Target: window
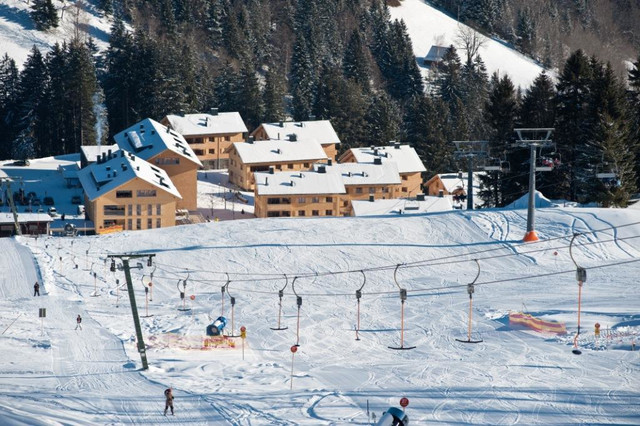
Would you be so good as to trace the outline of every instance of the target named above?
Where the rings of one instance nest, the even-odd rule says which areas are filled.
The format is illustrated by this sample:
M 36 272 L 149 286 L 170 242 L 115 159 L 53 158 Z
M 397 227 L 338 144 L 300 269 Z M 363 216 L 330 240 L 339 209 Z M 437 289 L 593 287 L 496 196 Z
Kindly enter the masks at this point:
M 304 168 L 309 168 L 310 167 L 310 163 L 304 163 Z
M 287 165 L 288 169 L 293 169 L 294 167 L 294 165 L 293 164 L 289 164 Z
M 136 229 L 139 230 L 141 229 L 141 219 L 137 218 L 139 219 L 136 219 Z
M 147 220 L 147 229 L 152 229 L 152 220 L 153 219 L 149 218 Z
M 180 162 L 179 158 L 175 157 L 161 157 L 163 158 L 158 158 L 155 160 L 155 164 L 158 165 L 176 165 L 180 163 Z
M 105 205 L 103 208 L 103 212 L 105 216 L 124 216 L 125 214 L 125 208 L 124 206 L 114 205 Z
M 130 191 L 116 191 L 116 198 L 132 198 L 132 191 L 128 190 Z
M 403 175 L 402 178 L 403 182 L 404 181 L 408 180 L 408 176 L 407 175 Z
M 307 203 L 306 202 L 306 198 L 304 197 L 299 197 L 298 199 L 298 203 L 301 204 Z
M 312 210 L 312 216 L 319 216 L 319 211 L 317 210 Z
M 231 141 L 231 136 L 226 136 L 225 135 L 224 140 L 228 142 L 229 141 Z
M 299 210 L 298 212 L 298 216 L 302 217 L 306 216 L 306 214 L 305 210 Z
M 153 206 L 152 204 L 148 204 L 147 207 L 147 215 L 149 215 L 149 216 L 153 214 Z
M 210 154 L 215 154 L 215 149 L 209 149 L 208 152 Z
M 333 202 L 333 198 L 331 197 L 326 197 L 326 202 Z
M 161 215 L 161 204 L 156 204 L 156 213 L 157 215 Z
M 333 211 L 331 210 L 326 210 L 325 213 L 326 216 L 331 216 L 333 215 Z
M 137 197 L 156 197 L 156 190 L 137 190 Z
M 371 194 L 375 194 L 376 190 L 376 188 L 374 187 L 369 187 L 369 193 Z
M 280 212 L 278 211 L 270 211 L 268 212 L 267 213 L 267 217 L 278 217 L 280 216 Z
M 359 187 L 355 188 L 355 193 L 358 194 L 362 194 L 363 192 L 363 188 Z
M 407 187 L 402 187 L 402 192 L 407 192 Z
M 288 211 L 283 211 L 281 213 L 283 218 L 284 217 L 290 217 L 291 215 L 292 214 Z
M 274 204 L 279 204 L 281 203 L 281 199 L 279 198 L 268 198 L 267 200 L 267 204 L 273 205 Z
M 127 222 L 127 229 L 130 230 L 132 229 L 132 219 L 128 219 Z
M 204 155 L 204 150 L 200 149 L 194 149 L 194 153 L 198 156 L 200 156 Z
M 389 187 L 383 187 L 382 190 L 383 193 L 389 193 Z
M 137 204 L 136 207 L 136 215 L 141 215 L 142 207 L 140 204 Z
M 318 203 L 320 202 L 320 198 L 318 197 L 312 197 L 311 200 L 312 203 Z
M 133 214 L 132 204 L 129 204 L 128 207 L 128 216 L 132 216 Z M 131 227 L 128 228 L 131 229 Z
M 161 228 L 161 220 L 162 219 L 158 218 L 156 220 L 156 228 Z

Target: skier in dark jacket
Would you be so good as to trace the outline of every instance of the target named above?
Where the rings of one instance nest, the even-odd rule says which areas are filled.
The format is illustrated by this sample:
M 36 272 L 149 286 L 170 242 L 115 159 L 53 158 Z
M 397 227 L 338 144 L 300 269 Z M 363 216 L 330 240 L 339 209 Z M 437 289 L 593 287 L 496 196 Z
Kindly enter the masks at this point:
M 34 285 L 34 296 L 40 296 L 39 287 L 40 287 L 38 282 L 36 281 Z
M 79 313 L 76 320 L 77 321 L 77 325 L 75 329 L 77 330 L 79 328 L 81 330 L 82 330 L 82 326 L 81 325 L 82 319 Z
M 172 388 L 169 388 L 164 391 L 166 402 L 164 412 L 165 417 L 168 409 L 169 407 L 171 410 L 171 415 L 174 415 L 174 411 L 173 402 L 174 397 L 172 393 Z

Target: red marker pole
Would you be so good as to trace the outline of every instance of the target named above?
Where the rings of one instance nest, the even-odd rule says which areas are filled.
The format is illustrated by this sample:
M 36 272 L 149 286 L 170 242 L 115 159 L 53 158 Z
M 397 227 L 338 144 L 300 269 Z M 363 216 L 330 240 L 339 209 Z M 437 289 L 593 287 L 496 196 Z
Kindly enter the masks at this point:
M 294 356 L 297 350 L 297 346 L 296 345 L 292 345 L 290 349 L 292 354 L 291 373 L 290 389 L 292 390 L 293 382 L 293 372 L 294 360 Z
M 403 413 L 404 412 L 406 407 L 409 405 L 409 401 L 408 398 L 405 397 L 401 398 L 400 403 L 400 404 L 403 409 Z
M 245 326 L 241 326 L 240 331 L 240 336 L 242 340 L 242 357 L 243 361 L 245 359 L 244 354 L 244 345 L 246 337 L 246 328 Z

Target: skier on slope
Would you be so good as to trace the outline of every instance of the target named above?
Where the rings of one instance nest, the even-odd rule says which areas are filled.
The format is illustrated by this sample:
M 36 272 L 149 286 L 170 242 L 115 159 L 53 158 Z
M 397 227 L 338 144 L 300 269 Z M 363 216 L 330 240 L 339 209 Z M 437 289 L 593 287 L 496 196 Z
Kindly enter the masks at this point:
M 75 330 L 79 329 L 82 330 L 82 326 L 81 325 L 82 319 L 80 314 L 79 313 L 76 319 L 77 323 Z
M 166 400 L 164 412 L 165 417 L 168 409 L 169 407 L 171 410 L 171 415 L 174 415 L 174 411 L 173 402 L 174 397 L 172 393 L 172 388 L 169 388 L 164 391 L 164 393 Z
M 40 294 L 39 290 L 40 286 L 38 282 L 36 281 L 34 285 L 34 296 L 40 296 Z

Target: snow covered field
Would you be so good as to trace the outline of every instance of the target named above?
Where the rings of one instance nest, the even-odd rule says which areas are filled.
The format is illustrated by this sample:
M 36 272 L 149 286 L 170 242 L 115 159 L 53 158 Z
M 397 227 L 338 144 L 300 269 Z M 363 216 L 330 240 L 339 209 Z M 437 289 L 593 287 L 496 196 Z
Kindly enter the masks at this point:
M 0 239 L 0 331 L 0 422 L 4 425 L 75 424 L 366 424 L 404 396 L 411 401 L 406 410 L 413 424 L 639 424 L 640 416 L 640 351 L 631 351 L 640 336 L 640 284 L 640 212 L 636 209 L 547 208 L 538 210 L 536 220 L 541 243 L 520 244 L 526 225 L 526 210 L 457 211 L 420 216 L 357 218 L 239 220 L 90 237 Z M 142 371 L 123 271 L 110 272 L 107 254 L 155 254 L 154 267 L 146 267 L 146 258 L 130 260 L 143 266 L 131 272 L 150 368 Z M 242 340 L 236 337 L 236 348 L 201 349 L 205 328 L 223 311 L 229 321 L 226 332 L 239 334 L 240 325 L 247 328 L 243 359 Z M 569 333 L 561 337 L 509 326 L 508 312 L 522 310 L 545 320 L 565 322 Z M 580 357 L 571 353 L 578 317 L 578 287 L 568 242 L 577 231 L 571 254 L 588 275 L 582 291 Z M 467 338 L 469 305 L 467 286 L 477 276 L 475 258 L 481 267 L 473 299 L 472 338 L 485 340 L 477 345 L 455 341 Z M 174 387 L 176 416 L 163 417 L 163 389 Z M 278 320 L 278 290 L 284 287 L 288 275 L 282 305 L 284 331 L 272 331 Z M 360 311 L 360 340 L 356 341 L 357 307 L 355 293 L 363 284 Z M 147 308 L 143 283 L 153 271 L 153 292 Z M 402 331 L 399 286 L 408 290 Z M 32 297 L 35 278 L 42 278 L 41 297 Z M 401 352 L 387 348 L 402 343 L 417 348 Z M 594 323 L 600 322 L 603 333 L 596 343 Z M 295 291 L 301 299 L 299 333 Z M 78 313 L 84 318 L 82 330 L 74 330 Z M 299 338 L 300 347 L 293 357 L 290 349 Z M 38 319 L 38 308 L 46 308 L 46 319 Z M 228 273 L 230 282 L 221 300 Z M 233 316 L 229 296 L 235 297 Z

